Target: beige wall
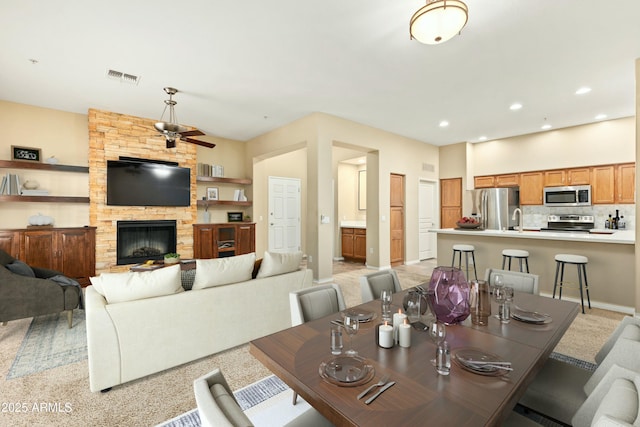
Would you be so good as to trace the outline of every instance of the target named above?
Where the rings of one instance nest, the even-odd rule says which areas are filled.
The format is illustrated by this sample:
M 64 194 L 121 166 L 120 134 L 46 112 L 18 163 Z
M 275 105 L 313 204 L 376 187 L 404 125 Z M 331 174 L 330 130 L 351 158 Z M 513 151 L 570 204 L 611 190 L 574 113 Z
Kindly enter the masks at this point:
M 473 157 L 469 176 L 485 175 L 594 165 L 631 162 L 635 162 L 635 117 L 607 121 L 509 138 L 473 144 Z
M 5 131 L 5 135 L 0 141 L 0 160 L 11 160 L 11 145 L 40 148 L 43 160 L 54 155 L 62 165 L 88 166 L 88 136 L 87 115 L 69 113 L 4 101 L 0 101 L 0 125 Z M 61 204 L 57 203 L 10 202 L 0 204 L 0 216 L 3 228 L 20 228 L 28 226 L 28 217 L 40 213 L 54 218 L 55 226 L 62 227 L 84 226 L 89 224 L 89 205 L 80 203 Z M 0 174 L 13 173 L 19 175 L 21 181 L 34 180 L 38 182 L 40 189 L 48 189 L 51 196 L 75 196 L 88 197 L 89 175 L 85 173 L 54 172 L 18 169 L 1 169 Z

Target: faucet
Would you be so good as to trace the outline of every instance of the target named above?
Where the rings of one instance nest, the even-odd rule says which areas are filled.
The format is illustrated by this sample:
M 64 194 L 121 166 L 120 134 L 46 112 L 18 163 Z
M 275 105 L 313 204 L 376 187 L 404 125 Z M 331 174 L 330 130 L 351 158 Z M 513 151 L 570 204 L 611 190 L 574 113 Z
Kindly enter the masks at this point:
M 512 220 L 516 221 L 516 214 L 519 213 L 519 224 L 518 229 L 519 227 L 519 232 L 522 233 L 523 231 L 523 216 L 522 212 L 520 208 L 516 208 L 513 213 L 512 218 Z

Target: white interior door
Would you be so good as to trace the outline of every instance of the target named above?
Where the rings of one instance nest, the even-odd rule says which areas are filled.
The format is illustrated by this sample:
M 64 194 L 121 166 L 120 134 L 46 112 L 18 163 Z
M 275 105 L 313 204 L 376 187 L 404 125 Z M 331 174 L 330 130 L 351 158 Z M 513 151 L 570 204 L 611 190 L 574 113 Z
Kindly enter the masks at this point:
M 301 250 L 300 217 L 301 205 L 301 180 L 294 178 L 269 177 L 269 194 L 269 206 L 268 249 L 271 252 L 293 252 Z
M 437 187 L 436 182 L 428 181 L 420 181 L 419 188 L 419 216 L 419 256 L 420 260 L 435 258 L 437 254 L 436 233 L 428 231 L 436 227 L 437 203 Z

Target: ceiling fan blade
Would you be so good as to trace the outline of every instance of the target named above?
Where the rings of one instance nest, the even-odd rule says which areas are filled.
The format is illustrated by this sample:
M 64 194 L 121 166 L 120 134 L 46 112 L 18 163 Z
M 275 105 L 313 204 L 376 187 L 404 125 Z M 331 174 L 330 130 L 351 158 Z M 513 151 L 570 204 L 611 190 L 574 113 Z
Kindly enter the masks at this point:
M 214 148 L 215 146 L 215 144 L 191 138 L 182 138 L 182 141 L 191 143 L 209 148 Z
M 189 131 L 179 133 L 182 137 L 199 136 L 205 135 L 205 133 L 197 129 Z

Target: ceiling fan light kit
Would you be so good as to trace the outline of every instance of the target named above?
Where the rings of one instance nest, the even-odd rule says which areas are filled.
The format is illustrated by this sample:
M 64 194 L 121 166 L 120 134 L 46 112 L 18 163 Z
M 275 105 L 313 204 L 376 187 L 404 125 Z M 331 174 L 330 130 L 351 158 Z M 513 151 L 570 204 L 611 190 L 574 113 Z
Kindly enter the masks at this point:
M 209 148 L 215 147 L 215 144 L 190 138 L 190 136 L 197 136 L 206 135 L 201 131 L 196 129 L 191 131 L 178 123 L 175 111 L 175 106 L 177 102 L 173 100 L 173 95 L 179 92 L 177 89 L 170 87 L 165 87 L 164 91 L 169 95 L 169 99 L 164 101 L 165 106 L 159 122 L 155 123 L 154 127 L 159 132 L 164 135 L 166 142 L 166 148 L 175 148 L 177 139 L 203 146 Z M 163 120 L 168 108 L 169 110 L 169 122 L 163 121 Z
M 412 17 L 410 21 L 410 38 L 425 44 L 439 44 L 444 42 L 459 34 L 466 24 L 468 19 L 468 9 L 465 3 L 460 0 L 427 0 L 427 4 L 418 10 Z

